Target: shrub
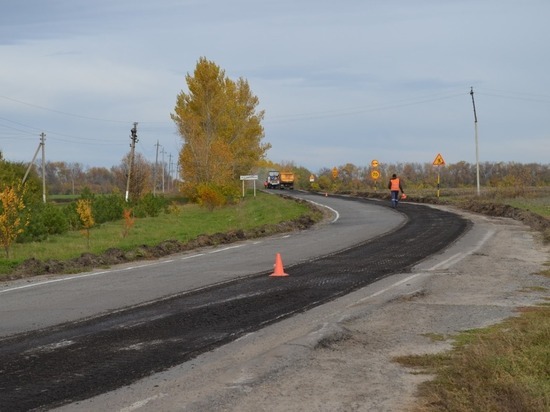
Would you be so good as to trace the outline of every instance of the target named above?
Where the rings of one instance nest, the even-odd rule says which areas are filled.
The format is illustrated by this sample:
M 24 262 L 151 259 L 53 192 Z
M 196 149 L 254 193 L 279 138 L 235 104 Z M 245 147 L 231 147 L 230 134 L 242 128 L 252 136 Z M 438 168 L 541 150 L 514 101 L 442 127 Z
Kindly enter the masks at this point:
M 99 224 L 111 221 L 119 220 L 123 214 L 125 203 L 124 198 L 119 194 L 112 194 L 110 195 L 105 195 L 94 197 L 92 205 L 93 213 L 95 221 Z
M 67 232 L 69 228 L 69 221 L 63 209 L 50 203 L 37 202 L 30 207 L 29 208 L 29 224 L 18 240 L 18 242 L 23 242 L 40 241 L 46 239 L 49 235 L 60 234 Z
M 159 216 L 162 211 L 169 213 L 169 205 L 167 199 L 163 196 L 156 196 L 151 193 L 148 193 L 141 198 L 137 203 L 134 208 L 134 216 L 137 217 L 155 217 Z M 119 216 L 119 218 L 122 214 L 122 211 Z
M 201 206 L 205 207 L 211 211 L 218 206 L 223 206 L 226 202 L 226 197 L 220 188 L 210 184 L 202 184 L 197 187 L 197 203 Z

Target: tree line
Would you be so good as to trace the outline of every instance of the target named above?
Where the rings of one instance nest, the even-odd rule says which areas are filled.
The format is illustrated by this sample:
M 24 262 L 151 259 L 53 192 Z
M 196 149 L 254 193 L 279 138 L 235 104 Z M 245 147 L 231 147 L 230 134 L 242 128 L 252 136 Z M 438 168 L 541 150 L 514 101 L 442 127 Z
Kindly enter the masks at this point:
M 127 184 L 128 154 L 122 160 L 120 164 L 110 168 L 102 167 L 88 167 L 76 162 L 71 163 L 60 161 L 45 162 L 45 179 L 47 193 L 51 195 L 80 195 L 85 189 L 97 194 L 124 193 Z M 148 193 L 168 193 L 177 191 L 177 181 L 174 173 L 168 170 L 164 165 L 147 161 L 143 155 L 136 152 L 130 182 L 130 198 L 137 199 Z M 42 179 L 42 169 L 39 165 L 35 167 L 35 174 Z
M 477 183 L 477 165 L 462 161 L 460 162 L 443 166 L 434 166 L 430 163 L 408 163 L 380 164 L 375 168 L 370 165 L 366 166 L 357 166 L 350 163 L 336 167 L 337 177 L 333 175 L 333 168 L 324 168 L 317 175 L 313 184 L 305 184 L 324 190 L 334 189 L 341 190 L 369 190 L 386 187 L 391 175 L 395 172 L 409 189 L 428 189 L 437 187 L 439 174 L 440 187 L 453 188 L 475 187 Z M 520 192 L 522 188 L 550 186 L 550 165 L 534 163 L 525 164 L 513 162 L 483 162 L 478 165 L 481 186 L 492 188 L 512 188 Z M 373 179 L 371 174 L 374 170 L 378 171 L 378 179 Z M 303 181 L 300 187 L 304 187 Z

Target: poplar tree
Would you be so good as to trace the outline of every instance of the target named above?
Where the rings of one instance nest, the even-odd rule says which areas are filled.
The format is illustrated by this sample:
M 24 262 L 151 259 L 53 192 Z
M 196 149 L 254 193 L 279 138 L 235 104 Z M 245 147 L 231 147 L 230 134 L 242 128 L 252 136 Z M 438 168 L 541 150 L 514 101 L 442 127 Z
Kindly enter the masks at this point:
M 256 111 L 259 101 L 252 92 L 247 81 L 241 77 L 236 81 L 227 78 L 224 71 L 219 66 L 203 57 L 199 59 L 193 74 L 186 74 L 188 93 L 182 92 L 178 95 L 174 112 L 171 116 L 184 143 L 179 154 L 180 172 L 185 192 L 195 196 L 201 186 L 208 185 L 223 191 L 229 188 L 239 189 L 239 175 L 250 173 L 271 146 L 261 142 L 264 136 L 264 130 L 261 124 L 264 115 L 264 111 Z

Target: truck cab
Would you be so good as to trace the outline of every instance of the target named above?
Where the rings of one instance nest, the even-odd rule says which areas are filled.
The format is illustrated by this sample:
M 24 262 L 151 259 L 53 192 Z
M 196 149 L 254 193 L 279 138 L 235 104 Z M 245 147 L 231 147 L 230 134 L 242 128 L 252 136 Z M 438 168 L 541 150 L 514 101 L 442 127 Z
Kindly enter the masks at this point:
M 266 183 L 266 187 L 269 189 L 276 189 L 280 188 L 280 172 L 278 171 L 269 171 L 267 176 Z

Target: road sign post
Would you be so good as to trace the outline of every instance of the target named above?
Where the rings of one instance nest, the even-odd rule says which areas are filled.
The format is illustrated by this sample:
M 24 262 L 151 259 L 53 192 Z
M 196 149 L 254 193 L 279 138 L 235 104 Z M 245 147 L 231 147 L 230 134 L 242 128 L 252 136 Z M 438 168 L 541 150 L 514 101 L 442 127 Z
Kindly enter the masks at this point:
M 439 200 L 440 192 L 440 172 L 439 167 L 445 165 L 445 162 L 441 154 L 437 154 L 437 155 L 433 162 L 433 166 L 437 167 L 437 197 Z
M 245 193 L 245 181 L 250 180 L 252 180 L 254 185 L 254 197 L 256 197 L 256 187 L 255 183 L 258 178 L 258 175 L 242 175 L 241 174 L 240 179 L 242 182 L 242 196 L 244 199 Z

